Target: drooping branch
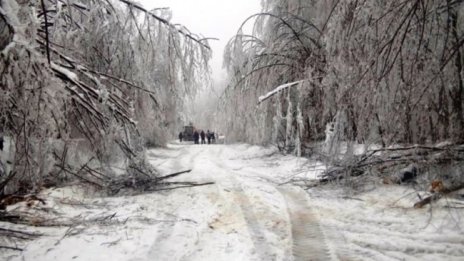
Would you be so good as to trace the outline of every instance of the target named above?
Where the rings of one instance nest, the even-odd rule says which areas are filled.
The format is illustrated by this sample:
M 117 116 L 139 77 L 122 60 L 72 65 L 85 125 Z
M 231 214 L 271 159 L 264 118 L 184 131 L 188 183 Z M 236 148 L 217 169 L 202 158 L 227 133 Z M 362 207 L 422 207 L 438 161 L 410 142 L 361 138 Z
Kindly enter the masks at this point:
M 248 17 L 242 24 L 239 28 L 238 32 L 240 32 L 245 24 L 251 19 L 258 16 L 268 16 L 278 20 L 289 29 L 290 29 L 293 35 L 297 40 L 307 55 L 311 55 L 311 52 L 303 41 L 301 37 L 302 33 L 297 31 L 291 24 L 282 17 L 269 13 L 258 13 Z M 310 38 L 309 38 L 312 43 L 319 49 L 323 47 L 314 39 Z M 307 22 L 309 23 L 311 27 L 315 28 L 317 32 L 321 32 L 318 28 L 311 23 Z
M 273 90 L 264 95 L 259 97 L 258 100 L 258 104 L 259 104 L 273 96 L 282 91 L 293 86 L 295 86 L 305 81 L 303 80 L 299 80 L 301 81 L 297 81 L 285 84 L 279 86 Z
M 273 64 L 270 64 L 259 67 L 252 70 L 245 75 L 241 77 L 241 79 L 231 88 L 233 89 L 237 88 L 239 85 L 251 75 L 260 71 L 266 69 L 273 67 L 280 66 L 284 66 L 292 68 L 294 68 L 295 67 L 291 64 L 283 63 L 277 63 Z
M 181 34 L 197 43 L 203 47 L 204 47 L 210 50 L 210 46 L 206 44 L 202 42 L 202 41 L 207 38 L 202 39 L 198 39 L 190 34 L 183 31 L 177 28 L 167 20 L 160 17 L 153 13 L 154 12 L 149 11 L 137 4 L 127 0 L 119 0 L 119 1 L 124 3 L 141 11 L 144 12 L 157 20 L 162 23 L 175 30 Z

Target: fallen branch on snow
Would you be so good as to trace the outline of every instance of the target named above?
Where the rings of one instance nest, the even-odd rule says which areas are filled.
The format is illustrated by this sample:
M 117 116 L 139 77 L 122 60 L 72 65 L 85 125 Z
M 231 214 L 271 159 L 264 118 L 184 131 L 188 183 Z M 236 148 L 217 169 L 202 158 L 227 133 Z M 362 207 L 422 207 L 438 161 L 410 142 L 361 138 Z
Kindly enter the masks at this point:
M 463 183 L 452 186 L 451 188 L 444 188 L 439 192 L 432 195 L 414 204 L 414 208 L 421 208 L 424 206 L 440 199 L 444 196 L 445 196 L 451 193 L 459 190 L 464 189 L 464 183 Z
M 42 236 L 42 234 L 24 231 L 21 231 L 12 229 L 0 228 L 0 236 L 9 236 L 21 239 L 29 239 L 37 237 Z
M 175 190 L 173 189 L 185 188 L 201 186 L 203 186 L 215 184 L 214 182 L 199 183 L 191 182 L 183 182 L 183 185 L 171 187 L 163 188 L 159 188 L 152 191 L 154 191 Z M 169 185 L 174 184 L 176 183 L 172 183 Z
M 134 168 L 139 175 L 124 175 L 110 181 L 110 183 L 106 186 L 111 195 L 117 194 L 123 191 L 150 192 L 168 190 L 191 187 L 202 186 L 214 184 L 214 182 L 196 183 L 198 182 L 181 182 L 183 181 L 171 182 L 165 181 L 165 180 L 185 174 L 191 172 L 191 170 L 187 170 L 174 173 L 170 174 L 160 177 L 155 177 L 151 174 L 143 170 L 138 168 Z
M 160 180 L 158 181 L 164 180 L 166 179 L 175 177 L 180 175 L 183 174 L 191 172 L 191 168 L 190 170 L 187 170 L 174 173 L 166 175 L 167 176 L 163 176 L 157 179 Z
M 16 240 L 31 240 L 37 238 L 37 237 L 42 236 L 42 234 L 24 231 L 21 231 L 12 229 L 2 228 L 0 226 L 0 238 L 10 238 Z M 23 251 L 23 249 L 16 246 L 8 246 L 0 245 L 0 249 L 5 249 L 19 251 Z
M 413 164 L 448 164 L 452 162 L 460 161 L 464 161 L 464 145 L 460 144 L 454 144 L 443 146 L 415 146 L 392 148 L 386 148 L 371 150 L 359 156 L 354 156 L 348 161 L 340 161 L 329 168 L 321 175 L 321 179 L 316 183 L 310 186 L 315 186 L 326 183 L 352 177 L 357 177 L 373 171 L 380 175 L 385 173 L 386 183 L 391 183 L 400 184 L 414 179 L 418 174 Z
M 23 251 L 23 249 L 21 248 L 14 247 L 4 246 L 0 245 L 0 249 L 5 249 L 19 251 Z

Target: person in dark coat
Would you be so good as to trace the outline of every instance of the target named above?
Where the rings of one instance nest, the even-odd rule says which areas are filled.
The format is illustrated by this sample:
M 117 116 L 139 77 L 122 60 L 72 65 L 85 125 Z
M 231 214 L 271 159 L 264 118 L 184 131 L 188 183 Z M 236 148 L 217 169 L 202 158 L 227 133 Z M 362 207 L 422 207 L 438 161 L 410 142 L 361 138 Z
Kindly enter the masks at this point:
M 197 130 L 195 130 L 193 134 L 194 142 L 194 144 L 199 144 L 199 134 Z
M 200 134 L 201 138 L 201 144 L 205 144 L 205 132 L 202 130 Z
M 181 131 L 178 136 L 181 143 L 183 140 L 183 134 Z
M 211 133 L 208 129 L 207 131 L 207 136 L 208 144 L 211 144 Z
M 213 132 L 211 132 L 211 141 L 214 145 L 216 138 L 215 137 L 215 133 Z

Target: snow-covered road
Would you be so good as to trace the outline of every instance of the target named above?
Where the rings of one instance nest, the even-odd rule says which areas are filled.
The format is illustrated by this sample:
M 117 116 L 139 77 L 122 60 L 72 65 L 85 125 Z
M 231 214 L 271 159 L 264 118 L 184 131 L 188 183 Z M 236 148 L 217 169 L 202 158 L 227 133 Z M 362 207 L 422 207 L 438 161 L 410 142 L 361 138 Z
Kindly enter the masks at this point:
M 30 208 L 32 213 L 70 223 L 64 227 L 36 228 L 3 223 L 4 227 L 40 232 L 45 235 L 36 240 L 19 244 L 23 252 L 8 251 L 0 252 L 0 260 L 128 260 L 132 261 L 165 260 L 404 260 L 464 260 L 464 237 L 462 231 L 464 225 L 462 200 L 446 199 L 436 204 L 431 208 L 417 209 L 411 208 L 420 192 L 403 186 L 387 186 L 377 183 L 369 184 L 354 195 L 341 188 L 327 186 L 306 191 L 299 187 L 284 184 L 290 179 L 312 179 L 325 168 L 322 164 L 291 156 L 281 154 L 274 148 L 266 148 L 241 144 L 237 145 L 196 145 L 172 143 L 167 148 L 148 150 L 147 155 L 151 163 L 164 174 L 190 169 L 190 173 L 176 177 L 174 181 L 214 182 L 213 185 L 185 188 L 131 196 L 109 197 L 96 197 L 80 186 L 74 186 L 44 191 L 42 197 L 47 199 L 47 205 Z M 28 209 L 24 204 L 11 205 L 11 211 L 15 208 Z
M 155 166 L 166 173 L 192 169 L 188 176 L 181 176 L 177 179 L 184 181 L 187 180 L 201 182 L 214 181 L 215 185 L 191 189 L 208 196 L 210 206 L 196 206 L 196 202 L 192 202 L 192 208 L 207 208 L 215 214 L 202 221 L 207 223 L 209 229 L 203 230 L 199 236 L 200 241 L 195 252 L 187 254 L 177 250 L 178 257 L 174 260 L 236 260 L 330 260 L 329 252 L 324 242 L 324 236 L 319 228 L 318 222 L 307 203 L 308 195 L 301 188 L 277 185 L 296 172 L 311 178 L 315 175 L 313 170 L 304 171 L 301 168 L 306 161 L 280 155 L 273 148 L 263 152 L 262 148 L 243 145 L 234 146 L 216 145 L 187 145 L 171 144 L 168 149 L 152 151 L 148 155 Z M 172 257 L 166 246 L 157 245 L 154 253 L 166 253 L 166 260 Z

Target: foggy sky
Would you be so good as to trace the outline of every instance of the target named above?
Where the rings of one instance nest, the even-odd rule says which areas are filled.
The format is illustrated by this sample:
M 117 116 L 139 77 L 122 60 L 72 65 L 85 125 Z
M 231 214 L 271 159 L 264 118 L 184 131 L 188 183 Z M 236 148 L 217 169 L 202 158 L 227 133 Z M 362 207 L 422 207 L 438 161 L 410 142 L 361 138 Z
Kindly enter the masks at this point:
M 209 42 L 213 51 L 213 56 L 211 61 L 211 65 L 213 73 L 213 81 L 220 82 L 226 73 L 222 69 L 222 59 L 224 47 L 232 36 L 236 34 L 238 28 L 246 18 L 260 11 L 260 0 L 231 0 L 227 1 L 223 0 L 139 0 L 138 2 L 148 9 L 163 7 L 168 7 L 172 10 L 173 16 L 172 22 L 181 24 L 187 27 L 193 33 L 207 37 L 212 37 L 219 38 L 219 41 L 211 41 Z

